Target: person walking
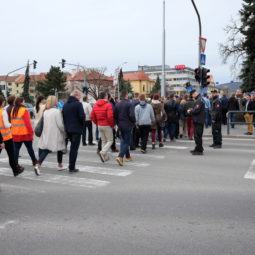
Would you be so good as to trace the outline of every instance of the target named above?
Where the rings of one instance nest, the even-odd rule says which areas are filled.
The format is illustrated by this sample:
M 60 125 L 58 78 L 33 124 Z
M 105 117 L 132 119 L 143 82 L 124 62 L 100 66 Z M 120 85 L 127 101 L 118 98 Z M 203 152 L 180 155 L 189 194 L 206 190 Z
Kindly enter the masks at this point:
M 164 128 L 165 122 L 167 118 L 164 108 L 164 104 L 159 101 L 159 95 L 154 93 L 153 98 L 151 105 L 153 109 L 155 118 L 155 122 L 152 124 L 151 129 L 152 129 L 151 133 L 152 145 L 152 149 L 155 149 L 156 139 L 156 134 L 157 134 L 159 142 L 159 147 L 163 147 L 164 146 L 163 142 L 163 138 L 162 129 Z
M 11 121 L 11 112 L 14 106 L 14 104 L 16 97 L 14 95 L 10 95 L 7 100 L 8 106 L 6 109 L 7 115 L 8 113 L 8 119 L 10 123 Z
M 13 173 L 15 177 L 22 173 L 24 171 L 24 167 L 19 166 L 16 161 L 14 151 L 14 146 L 12 137 L 11 128 L 10 130 L 11 125 L 8 119 L 8 115 L 6 111 L 2 108 L 5 106 L 5 100 L 3 96 L 0 96 L 0 153 L 3 148 L 5 148 L 9 159 L 9 164 L 12 169 Z
M 109 160 L 108 152 L 113 142 L 113 137 L 114 119 L 113 108 L 111 104 L 108 101 L 108 93 L 102 91 L 99 95 L 99 99 L 94 106 L 91 113 L 90 117 L 93 122 L 98 126 L 99 131 L 101 140 L 102 140 L 102 148 L 100 152 L 98 154 L 100 158 L 103 163 Z
M 227 124 L 227 119 L 228 103 L 228 99 L 224 93 L 221 99 L 220 98 L 221 105 L 222 115 L 221 113 L 222 117 L 222 124 L 225 125 Z
M 135 108 L 135 112 L 136 124 L 138 127 L 140 131 L 141 141 L 141 151 L 142 153 L 146 153 L 147 151 L 147 145 L 149 133 L 151 129 L 151 125 L 154 124 L 155 120 L 154 112 L 152 106 L 146 102 L 145 97 L 146 96 L 142 94 L 139 96 L 139 100 L 140 102 Z
M 120 134 L 120 151 L 118 156 L 116 160 L 120 166 L 123 166 L 124 164 L 123 158 L 126 157 L 126 161 L 128 162 L 133 160 L 130 154 L 130 150 L 129 149 L 131 141 L 132 131 L 135 124 L 135 116 L 134 107 L 132 103 L 128 100 L 128 92 L 126 91 L 122 91 L 121 94 L 121 100 L 120 102 L 116 104 L 114 114 L 116 123 L 118 126 Z
M 86 130 L 88 130 L 88 144 L 91 145 L 95 145 L 95 143 L 93 143 L 93 129 L 92 122 L 90 118 L 90 115 L 92 111 L 92 106 L 90 105 L 88 97 L 87 96 L 83 98 L 83 102 L 82 103 L 85 114 L 85 124 L 83 129 L 82 138 L 82 142 L 83 146 L 85 146 L 87 145 L 86 138 Z
M 218 96 L 218 92 L 217 90 L 213 90 L 212 92 L 211 90 L 212 96 L 212 111 L 211 109 L 212 126 L 213 144 L 210 145 L 210 147 L 212 147 L 215 149 L 221 148 L 222 146 L 222 135 L 221 131 L 222 119 L 222 113 L 221 102 Z
M 45 109 L 45 105 L 46 101 L 44 96 L 38 96 L 36 103 L 35 110 L 35 116 L 34 123 L 34 127 L 36 127 L 36 126 L 40 120 L 42 116 Z
M 77 89 L 75 89 L 71 94 L 68 99 L 68 100 L 65 104 L 62 111 L 63 115 L 64 124 L 65 130 L 67 134 L 68 139 L 70 140 L 71 146 L 69 154 L 69 164 L 68 169 L 70 173 L 74 173 L 79 171 L 80 170 L 75 168 L 75 167 L 78 154 L 78 151 L 80 144 L 82 132 L 85 124 L 85 115 L 83 107 L 81 102 L 80 101 L 82 97 L 82 92 Z
M 178 121 L 178 104 L 174 98 L 174 94 L 172 94 L 171 93 L 170 98 L 166 103 L 165 102 L 164 109 L 167 115 L 167 120 L 168 130 L 171 142 L 172 141 L 174 141 L 174 139 L 176 136 L 176 129 L 177 125 L 176 124 Z
M 185 105 L 185 111 L 186 115 L 187 129 L 188 136 L 189 140 L 192 140 L 194 135 L 194 126 L 192 117 L 191 113 L 188 112 L 188 109 L 192 109 L 194 106 L 194 100 L 191 95 L 190 97 L 189 95 L 189 97 L 186 102 Z
M 186 117 L 185 108 L 186 100 L 183 98 L 180 103 L 178 107 L 179 124 L 179 134 L 180 138 L 186 137 L 187 136 L 187 132 Z
M 240 110 L 239 103 L 235 96 L 235 94 L 232 94 L 228 101 L 228 112 L 231 111 L 238 111 Z M 235 126 L 236 125 L 232 122 L 236 122 L 236 117 L 237 113 L 235 112 L 231 112 L 230 114 L 230 118 L 231 128 L 234 128 Z
M 244 114 L 244 118 L 246 123 L 252 123 L 253 121 L 253 113 L 249 112 L 250 111 L 254 111 L 254 103 L 250 94 L 249 93 L 246 97 L 246 99 L 243 103 L 244 107 L 245 107 L 244 109 L 246 113 Z M 252 135 L 253 133 L 253 124 L 248 124 L 247 127 L 247 133 L 246 131 L 245 135 Z
M 58 103 L 56 96 L 48 96 L 43 114 L 43 130 L 38 142 L 39 153 L 39 157 L 38 164 L 36 164 L 34 168 L 35 174 L 39 176 L 41 167 L 43 162 L 49 153 L 53 152 L 57 152 L 57 160 L 58 164 L 57 167 L 59 171 L 65 169 L 62 163 L 63 155 L 63 150 L 65 150 L 65 133 L 63 121 L 63 117 L 61 111 L 56 107 Z
M 32 126 L 29 112 L 25 106 L 24 107 L 25 102 L 24 98 L 20 97 L 16 98 L 14 106 L 11 113 L 11 123 L 12 125 L 11 130 L 13 138 L 15 151 L 15 156 L 17 164 L 18 164 L 19 152 L 22 145 L 24 143 L 28 152 L 29 155 L 32 161 L 33 166 L 35 166 L 38 162 L 35 155 L 33 147 L 33 138 L 34 132 Z
M 130 147 L 130 150 L 136 150 L 136 147 L 140 146 L 139 145 L 140 135 L 139 130 L 135 125 L 132 131 L 132 135 Z M 139 93 L 135 93 L 134 96 L 134 97 L 131 102 L 132 103 L 134 108 L 139 104 Z
M 203 131 L 204 127 L 205 115 L 205 108 L 204 103 L 199 93 L 197 93 L 195 89 L 190 92 L 190 96 L 195 100 L 193 108 L 188 109 L 188 111 L 187 112 L 191 114 L 193 120 L 194 126 L 194 133 L 195 145 L 196 143 L 195 149 L 190 151 L 192 154 L 193 155 L 203 155 L 203 151 L 204 151 L 202 143 Z

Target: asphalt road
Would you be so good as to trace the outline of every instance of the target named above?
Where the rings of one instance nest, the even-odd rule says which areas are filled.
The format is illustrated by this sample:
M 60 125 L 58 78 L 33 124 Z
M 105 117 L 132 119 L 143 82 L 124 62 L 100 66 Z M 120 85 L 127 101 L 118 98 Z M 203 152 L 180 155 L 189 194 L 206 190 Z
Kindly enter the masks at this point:
M 13 178 L 7 164 L 5 151 L 0 157 L 0 255 L 67 255 L 71 254 L 116 255 L 163 255 L 167 254 L 190 255 L 223 255 L 232 254 L 253 255 L 255 251 L 255 178 L 255 139 L 225 139 L 223 148 L 218 150 L 207 147 L 211 142 L 211 138 L 205 138 L 204 142 L 205 156 L 192 156 L 189 152 L 195 143 L 183 139 L 173 143 L 168 142 L 165 147 L 152 151 L 149 147 L 148 154 L 144 155 L 137 151 L 133 153 L 134 161 L 118 167 L 113 154 L 110 162 L 102 164 L 96 154 L 94 147 L 81 147 L 77 163 L 81 169 L 80 173 L 72 174 L 56 171 L 56 154 L 50 154 L 46 160 L 40 177 L 35 176 L 27 152 L 22 148 L 20 163 L 26 167 L 26 171 L 19 177 Z

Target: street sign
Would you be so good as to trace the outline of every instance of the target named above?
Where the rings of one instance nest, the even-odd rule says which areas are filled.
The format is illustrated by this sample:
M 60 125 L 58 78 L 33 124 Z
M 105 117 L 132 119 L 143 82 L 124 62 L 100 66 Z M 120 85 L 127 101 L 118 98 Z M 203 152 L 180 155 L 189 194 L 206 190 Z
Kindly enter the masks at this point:
M 205 50 L 206 44 L 207 39 L 205 38 L 200 37 L 200 42 L 201 50 L 204 54 Z
M 200 61 L 201 65 L 205 65 L 206 63 L 206 55 L 201 53 L 200 57 Z

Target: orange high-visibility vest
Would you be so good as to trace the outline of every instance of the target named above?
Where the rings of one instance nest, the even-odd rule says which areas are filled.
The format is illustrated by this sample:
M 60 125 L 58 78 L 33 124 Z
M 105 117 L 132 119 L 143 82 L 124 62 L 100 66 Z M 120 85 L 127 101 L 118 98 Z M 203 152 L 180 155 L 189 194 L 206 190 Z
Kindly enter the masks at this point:
M 29 134 L 29 132 L 26 126 L 25 122 L 23 118 L 25 111 L 27 111 L 28 110 L 24 107 L 20 107 L 18 111 L 17 117 L 16 115 L 14 118 L 13 113 L 13 112 L 14 107 L 11 112 L 11 123 L 12 125 L 11 129 L 12 135 L 25 135 Z
M 3 110 L 1 107 L 0 112 L 0 131 L 3 138 L 3 141 L 6 141 L 12 139 L 11 129 L 10 128 L 6 128 L 4 125 L 3 116 L 2 117 Z

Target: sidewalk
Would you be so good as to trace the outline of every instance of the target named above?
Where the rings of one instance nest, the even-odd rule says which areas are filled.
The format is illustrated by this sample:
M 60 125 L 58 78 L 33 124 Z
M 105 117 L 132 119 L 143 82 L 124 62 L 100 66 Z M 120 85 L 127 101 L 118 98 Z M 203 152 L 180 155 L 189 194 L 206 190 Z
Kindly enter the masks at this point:
M 236 125 L 234 129 L 232 128 L 230 128 L 230 133 L 228 136 L 227 131 L 227 125 L 222 125 L 222 134 L 223 138 L 236 138 L 251 139 L 255 139 L 255 128 L 253 135 L 245 135 L 244 133 L 248 132 L 247 131 L 247 126 L 245 125 Z M 211 127 L 210 127 L 206 129 L 205 127 L 204 131 L 204 137 L 211 137 L 212 135 Z

